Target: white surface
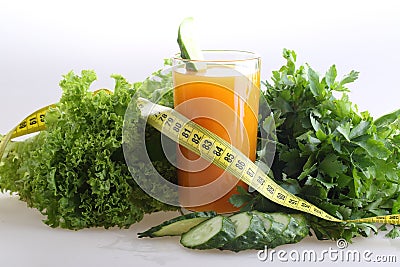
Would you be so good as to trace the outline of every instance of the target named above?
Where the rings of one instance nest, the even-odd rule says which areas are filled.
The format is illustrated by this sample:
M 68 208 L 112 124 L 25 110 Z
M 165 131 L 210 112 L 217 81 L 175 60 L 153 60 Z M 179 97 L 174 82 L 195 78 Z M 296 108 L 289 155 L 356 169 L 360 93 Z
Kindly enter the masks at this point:
M 354 69 L 361 72 L 359 80 L 351 86 L 351 99 L 358 104 L 361 110 L 367 109 L 376 117 L 400 107 L 399 98 L 398 65 L 400 61 L 400 1 L 352 1 L 348 0 L 326 1 L 214 1 L 206 0 L 193 2 L 185 1 L 85 1 L 81 0 L 55 1 L 12 1 L 0 0 L 0 133 L 5 133 L 29 113 L 42 106 L 57 101 L 61 94 L 58 83 L 62 75 L 71 70 L 94 69 L 98 74 L 99 80 L 93 88 L 112 87 L 112 81 L 108 75 L 119 72 L 132 81 L 140 81 L 162 66 L 162 60 L 177 52 L 176 37 L 178 24 L 185 16 L 194 16 L 197 21 L 203 49 L 239 49 L 257 52 L 262 56 L 262 79 L 269 79 L 271 71 L 282 66 L 281 50 L 285 47 L 297 51 L 299 63 L 307 62 L 318 71 L 323 72 L 332 64 L 336 64 L 340 76 Z M 113 230 L 94 229 L 75 232 L 49 228 L 43 224 L 37 211 L 26 208 L 25 204 L 12 197 L 1 197 L 0 202 L 0 266 L 142 266 L 200 266 L 213 263 L 217 266 L 245 266 L 249 264 L 265 265 L 270 263 L 258 261 L 255 252 L 247 252 L 236 254 L 216 251 L 202 252 L 186 250 L 179 245 L 177 238 L 137 240 L 136 232 L 176 215 L 163 213 L 145 217 L 144 221 L 128 230 Z M 358 239 L 348 248 L 361 250 L 370 249 L 376 254 L 397 255 L 400 262 L 400 241 L 391 241 L 378 236 L 370 239 Z M 308 239 L 295 246 L 288 246 L 284 248 L 313 249 L 321 251 L 336 244 Z M 331 264 L 327 261 L 320 264 Z
M 257 251 L 245 251 L 237 253 L 217 250 L 201 251 L 185 249 L 179 243 L 179 237 L 169 237 L 154 239 L 137 239 L 136 234 L 179 214 L 174 212 L 158 213 L 145 217 L 143 221 L 126 230 L 116 229 L 89 229 L 77 231 L 50 228 L 41 222 L 43 218 L 37 211 L 29 208 L 15 197 L 0 195 L 0 266 L 36 266 L 40 267 L 55 266 L 94 266 L 98 267 L 107 266 L 188 266 L 192 267 L 199 266 L 266 266 L 270 264 L 276 266 L 287 264 L 287 262 L 281 262 L 275 253 L 273 260 L 260 261 L 257 256 Z M 289 255 L 294 249 L 302 255 L 305 250 L 315 250 L 320 259 L 324 250 L 341 251 L 333 241 L 318 241 L 311 237 L 297 244 L 281 246 L 276 251 L 283 250 L 288 254 L 281 257 L 298 266 L 311 266 L 341 264 L 355 266 L 364 266 L 366 261 L 354 262 L 351 256 L 349 262 L 339 259 L 335 261 L 331 260 L 326 254 L 323 262 L 295 262 L 289 261 Z M 379 236 L 367 239 L 359 238 L 342 251 L 358 251 L 362 254 L 367 250 L 372 251 L 371 260 L 375 259 L 379 256 L 397 256 L 397 263 L 387 263 L 381 266 L 395 266 L 400 260 L 400 240 L 390 240 Z M 341 255 L 337 254 L 333 259 Z

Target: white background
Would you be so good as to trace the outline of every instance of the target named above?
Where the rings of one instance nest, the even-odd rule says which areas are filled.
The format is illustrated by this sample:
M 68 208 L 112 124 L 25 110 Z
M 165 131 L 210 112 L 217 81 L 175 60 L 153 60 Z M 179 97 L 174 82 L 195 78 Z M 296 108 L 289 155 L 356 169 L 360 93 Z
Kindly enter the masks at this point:
M 359 80 L 351 86 L 351 99 L 359 105 L 360 110 L 368 110 L 376 117 L 399 108 L 400 86 L 398 81 L 400 56 L 400 1 L 357 1 L 347 0 L 325 1 L 255 1 L 251 0 L 231 1 L 204 0 L 200 1 L 85 1 L 81 0 L 49 1 L 38 0 L 32 1 L 0 1 L 0 133 L 5 133 L 28 114 L 38 108 L 57 101 L 61 94 L 58 84 L 63 74 L 71 70 L 94 69 L 99 75 L 93 89 L 105 87 L 112 88 L 113 84 L 110 74 L 119 72 L 133 82 L 142 80 L 154 71 L 162 67 L 163 61 L 178 51 L 176 41 L 178 25 L 184 17 L 191 16 L 196 18 L 202 49 L 237 49 L 258 52 L 262 58 L 262 79 L 269 79 L 272 70 L 279 68 L 284 62 L 281 56 L 283 47 L 297 51 L 299 64 L 306 62 L 323 74 L 331 64 L 336 64 L 340 76 L 354 69 L 361 72 Z M 125 231 L 115 229 L 107 231 L 99 229 L 74 232 L 49 228 L 40 222 L 41 216 L 35 211 L 29 209 L 15 198 L 3 197 L 0 201 L 0 266 L 110 266 L 137 266 L 141 262 L 148 265 L 179 266 L 211 264 L 235 266 L 258 263 L 255 253 L 226 254 L 217 251 L 206 253 L 186 250 L 179 246 L 177 239 L 157 240 L 136 240 L 136 232 L 174 215 L 161 214 L 147 217 L 144 222 Z M 377 237 L 366 240 L 357 239 L 355 244 L 350 245 L 352 249 L 373 249 L 376 254 L 396 254 L 400 262 L 400 242 Z M 335 243 L 318 242 L 311 238 L 295 246 L 299 250 L 306 248 L 327 249 Z

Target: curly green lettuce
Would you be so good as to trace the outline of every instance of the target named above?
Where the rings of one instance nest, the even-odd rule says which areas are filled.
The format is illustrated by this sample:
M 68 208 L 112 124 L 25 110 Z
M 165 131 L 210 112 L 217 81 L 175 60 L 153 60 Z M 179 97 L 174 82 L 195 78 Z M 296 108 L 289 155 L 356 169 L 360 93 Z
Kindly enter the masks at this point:
M 141 87 L 141 83 L 132 84 L 120 75 L 112 75 L 115 81 L 115 88 L 112 94 L 102 91 L 95 94 L 88 89 L 96 79 L 96 74 L 92 71 L 82 71 L 80 76 L 71 72 L 65 75 L 60 83 L 63 93 L 59 102 L 47 112 L 45 119 L 47 129 L 23 141 L 10 143 L 0 164 L 0 189 L 17 192 L 22 200 L 27 202 L 30 207 L 37 208 L 46 218 L 44 222 L 50 226 L 72 229 L 80 229 L 90 227 L 103 227 L 107 228 L 115 226 L 126 228 L 141 220 L 146 213 L 167 210 L 173 210 L 177 208 L 162 203 L 147 195 L 135 182 L 125 162 L 122 146 L 122 132 L 125 111 L 132 98 Z M 159 173 L 172 181 L 175 179 L 175 170 L 161 155 L 152 161 Z M 159 133 L 154 129 L 149 128 L 146 134 L 146 143 L 159 143 Z M 137 165 L 135 169 L 137 173 L 145 173 L 150 177 L 156 173 L 151 166 Z M 149 96 L 153 92 L 146 92 Z

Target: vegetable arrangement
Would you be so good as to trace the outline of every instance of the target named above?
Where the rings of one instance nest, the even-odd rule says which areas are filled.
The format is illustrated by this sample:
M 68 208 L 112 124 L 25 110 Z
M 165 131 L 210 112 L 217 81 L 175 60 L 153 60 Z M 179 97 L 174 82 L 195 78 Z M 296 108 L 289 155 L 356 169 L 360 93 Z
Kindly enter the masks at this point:
M 138 186 L 132 176 L 145 176 L 150 184 L 155 173 L 153 167 L 138 163 L 131 171 L 125 163 L 122 146 L 126 145 L 133 152 L 136 148 L 122 138 L 124 116 L 129 103 L 135 100 L 137 94 L 166 106 L 173 107 L 172 91 L 160 92 L 159 88 L 172 88 L 171 77 L 159 71 L 152 74 L 158 78 L 132 84 L 120 75 L 113 75 L 115 86 L 113 94 L 102 91 L 94 94 L 88 90 L 97 75 L 92 71 L 82 71 L 80 76 L 70 71 L 60 83 L 63 93 L 59 102 L 45 114 L 46 130 L 23 141 L 11 142 L 0 160 L 0 190 L 16 192 L 31 207 L 37 208 L 46 218 L 45 223 L 52 227 L 60 227 L 74 230 L 90 227 L 128 227 L 141 220 L 146 213 L 178 209 L 153 199 Z M 272 82 L 265 81 L 263 93 L 273 115 L 263 119 L 263 126 L 259 131 L 271 132 L 269 127 L 276 127 L 276 153 L 270 174 L 279 185 L 294 194 L 312 203 L 336 217 L 344 220 L 399 213 L 400 209 L 399 179 L 400 171 L 400 134 L 399 127 L 400 110 L 374 120 L 368 112 L 359 112 L 347 95 L 347 84 L 356 80 L 359 74 L 353 70 L 340 81 L 334 64 L 322 77 L 308 65 L 296 67 L 296 55 L 294 51 L 284 49 L 282 54 L 287 63 L 272 73 Z M 189 248 L 239 251 L 249 249 L 260 249 L 298 242 L 309 234 L 314 233 L 318 239 L 335 239 L 344 238 L 349 241 L 356 236 L 368 236 L 380 230 L 387 230 L 385 225 L 378 228 L 372 223 L 333 223 L 305 214 L 292 214 L 293 211 L 273 203 L 257 192 L 249 192 L 239 187 L 239 194 L 232 196 L 229 202 L 241 208 L 241 212 L 228 216 L 217 215 L 214 211 L 192 213 L 172 219 L 139 234 L 139 237 L 181 236 L 180 244 Z M 160 148 L 160 133 L 151 127 L 146 127 L 146 150 L 157 172 L 170 181 L 176 183 L 175 168 L 168 161 Z M 267 161 L 263 147 L 259 147 L 257 162 Z M 394 226 L 386 235 L 392 238 L 400 236 L 399 230 Z M 133 120 L 138 127 L 146 123 L 137 115 Z M 194 53 L 189 46 L 185 51 L 189 53 Z M 179 34 L 180 46 L 184 46 Z

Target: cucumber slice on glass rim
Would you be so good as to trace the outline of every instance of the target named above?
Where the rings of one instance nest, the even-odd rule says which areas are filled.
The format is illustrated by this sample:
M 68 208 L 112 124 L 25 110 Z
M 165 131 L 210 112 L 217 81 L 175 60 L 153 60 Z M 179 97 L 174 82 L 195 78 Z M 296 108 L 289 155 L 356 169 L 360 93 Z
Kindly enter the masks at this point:
M 204 58 L 203 54 L 201 50 L 198 45 L 198 41 L 196 39 L 196 30 L 194 20 L 191 16 L 183 20 L 180 25 L 178 31 L 178 36 L 177 40 L 181 53 L 181 57 L 183 60 L 200 61 L 198 62 L 186 62 L 186 69 L 192 71 L 197 71 L 206 69 L 206 64 L 203 62 Z

